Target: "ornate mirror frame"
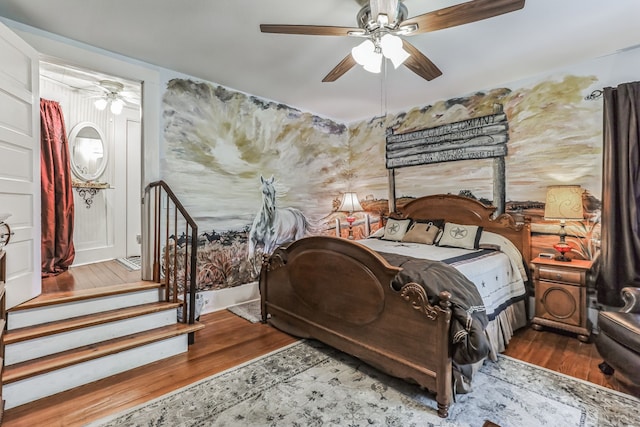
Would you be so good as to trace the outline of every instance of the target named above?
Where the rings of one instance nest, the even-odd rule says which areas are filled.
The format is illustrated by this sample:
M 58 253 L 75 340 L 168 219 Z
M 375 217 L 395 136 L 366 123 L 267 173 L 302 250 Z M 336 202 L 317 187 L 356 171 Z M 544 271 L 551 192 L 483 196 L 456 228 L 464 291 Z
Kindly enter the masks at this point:
M 101 130 L 93 123 L 88 122 L 81 122 L 73 127 L 69 135 L 69 144 L 70 164 L 74 175 L 82 181 L 94 181 L 104 174 L 108 161 L 108 149 L 105 137 Z M 91 139 L 99 140 L 102 148 L 102 154 L 101 159 L 95 168 L 89 171 L 83 165 L 78 163 L 79 156 L 81 155 L 78 151 L 81 147 L 80 141 Z

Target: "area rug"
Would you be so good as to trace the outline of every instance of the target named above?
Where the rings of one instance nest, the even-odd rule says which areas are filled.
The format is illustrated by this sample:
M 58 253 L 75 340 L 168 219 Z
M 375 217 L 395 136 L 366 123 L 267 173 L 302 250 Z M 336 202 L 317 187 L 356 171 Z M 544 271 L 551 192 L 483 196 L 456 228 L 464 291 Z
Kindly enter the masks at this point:
M 503 427 L 552 426 L 640 426 L 639 399 L 503 356 L 496 363 L 488 362 L 478 371 L 471 393 L 458 396 L 447 419 L 438 418 L 433 396 L 406 382 L 389 377 L 351 357 L 314 341 L 302 341 L 196 383 L 121 414 L 92 423 L 91 427 L 142 426 L 368 426 L 374 425 L 395 426 L 481 426 L 488 421 Z
M 115 260 L 124 266 L 129 270 L 132 271 L 140 270 L 141 268 L 141 257 L 139 256 L 131 256 L 133 257 L 122 258 L 118 258 Z
M 260 300 L 253 300 L 248 302 L 232 306 L 227 308 L 227 310 L 253 323 L 261 322 L 261 313 Z

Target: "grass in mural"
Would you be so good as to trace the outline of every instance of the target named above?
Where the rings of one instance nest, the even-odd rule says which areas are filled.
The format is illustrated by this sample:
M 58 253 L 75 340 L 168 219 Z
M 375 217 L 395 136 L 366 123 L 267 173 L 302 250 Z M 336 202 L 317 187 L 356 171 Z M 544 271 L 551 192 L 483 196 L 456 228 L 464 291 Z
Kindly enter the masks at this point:
M 233 287 L 257 280 L 261 263 L 261 255 L 257 254 L 254 259 L 249 259 L 247 242 L 248 229 L 240 231 L 231 231 L 220 233 L 214 231 L 202 233 L 198 241 L 197 264 L 197 274 L 196 285 L 197 291 L 215 290 Z M 169 262 L 169 276 L 173 281 L 174 273 L 174 263 L 176 270 L 176 279 L 180 285 L 185 282 L 184 272 L 185 254 L 191 248 L 187 245 L 177 245 L 177 262 L 173 263 L 176 246 L 172 244 L 169 248 L 169 259 L 173 261 Z

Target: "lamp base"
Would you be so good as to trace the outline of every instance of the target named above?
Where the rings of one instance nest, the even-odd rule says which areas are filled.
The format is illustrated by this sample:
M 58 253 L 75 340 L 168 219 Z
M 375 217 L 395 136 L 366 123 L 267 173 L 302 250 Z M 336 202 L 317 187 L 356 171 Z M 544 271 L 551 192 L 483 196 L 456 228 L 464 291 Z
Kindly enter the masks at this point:
M 560 252 L 560 255 L 559 255 L 554 258 L 556 261 L 567 262 L 571 262 L 571 258 L 566 257 L 566 253 L 570 252 L 572 248 L 569 244 L 566 243 L 561 241 L 557 243 L 553 246 L 556 251 Z
M 346 221 L 347 221 L 349 225 L 348 228 L 348 234 L 347 239 L 350 240 L 354 240 L 355 238 L 353 234 L 353 223 L 355 222 L 356 218 L 353 216 L 350 215 L 346 217 Z

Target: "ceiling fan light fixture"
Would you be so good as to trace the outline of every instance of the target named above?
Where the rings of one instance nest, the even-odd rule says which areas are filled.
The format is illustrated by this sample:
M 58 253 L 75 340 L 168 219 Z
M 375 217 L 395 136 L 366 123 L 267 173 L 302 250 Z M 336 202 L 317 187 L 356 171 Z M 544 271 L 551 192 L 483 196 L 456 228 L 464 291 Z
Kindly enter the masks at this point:
M 380 41 L 380 45 L 383 55 L 387 58 L 391 60 L 396 70 L 407 58 L 411 55 L 403 49 L 403 43 L 401 38 L 397 36 L 390 34 L 385 34 Z
M 368 59 L 367 63 L 362 66 L 367 71 L 373 73 L 380 73 L 381 71 L 382 58 L 383 56 L 381 53 L 374 51 Z
M 108 103 L 108 101 L 104 98 L 99 98 L 101 99 L 97 99 L 94 103 L 94 106 L 99 110 L 101 111 L 105 109 L 107 107 Z
M 114 114 L 117 115 L 121 114 L 124 106 L 124 102 L 121 99 L 117 98 L 111 101 L 110 111 Z
M 366 39 L 361 43 L 353 48 L 352 49 L 352 55 L 354 59 L 359 65 L 363 65 L 367 64 L 370 60 L 371 55 L 375 53 L 375 45 L 370 39 Z
M 353 48 L 352 49 L 352 55 L 354 60 L 366 70 L 373 73 L 379 73 L 381 70 L 382 55 L 376 47 L 373 41 L 368 39 Z

